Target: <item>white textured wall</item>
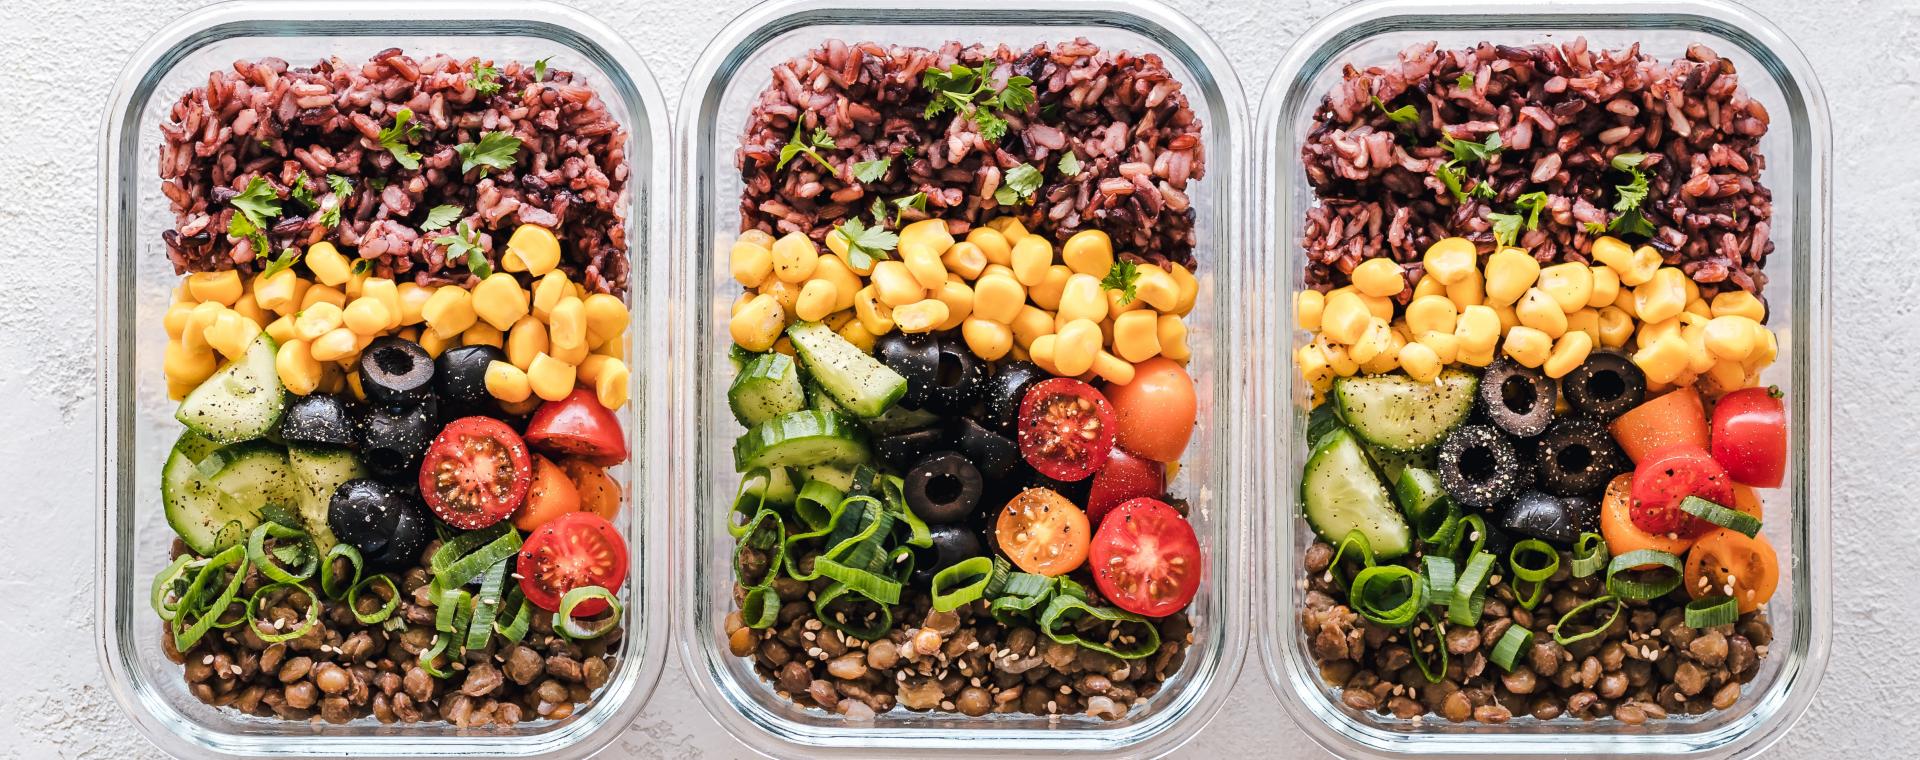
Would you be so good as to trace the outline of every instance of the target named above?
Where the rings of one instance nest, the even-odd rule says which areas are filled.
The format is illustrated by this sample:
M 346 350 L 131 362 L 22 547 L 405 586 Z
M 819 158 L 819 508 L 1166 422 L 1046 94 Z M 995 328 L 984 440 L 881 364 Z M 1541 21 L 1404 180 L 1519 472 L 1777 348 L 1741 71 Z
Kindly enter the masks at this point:
M 108 84 L 137 43 L 197 0 L 78 0 L 66 3 L 0 3 L 0 262 L 0 491 L 0 745 L 0 758 L 137 758 L 158 754 L 133 732 L 100 682 L 93 646 L 91 558 L 94 531 L 93 334 L 97 132 Z M 1760 11 L 1788 29 L 1814 63 L 1828 94 L 1836 127 L 1833 201 L 1835 612 L 1833 657 L 1816 704 L 1772 758 L 1906 757 L 1920 755 L 1912 686 L 1920 679 L 1920 622 L 1914 598 L 1920 550 L 1920 419 L 1912 410 L 1920 353 L 1920 276 L 1914 242 L 1920 195 L 1920 6 L 1896 0 L 1755 0 Z M 631 37 L 673 103 L 700 48 L 746 1 L 740 0 L 584 1 L 579 3 Z M 1250 97 L 1259 97 L 1287 42 L 1340 3 L 1329 0 L 1265 1 L 1179 0 L 1173 3 L 1214 34 L 1235 64 Z M 1253 653 L 1221 715 L 1182 757 L 1321 756 L 1283 715 Z M 721 759 L 747 754 L 693 701 L 678 666 L 669 667 L 646 712 L 608 756 Z

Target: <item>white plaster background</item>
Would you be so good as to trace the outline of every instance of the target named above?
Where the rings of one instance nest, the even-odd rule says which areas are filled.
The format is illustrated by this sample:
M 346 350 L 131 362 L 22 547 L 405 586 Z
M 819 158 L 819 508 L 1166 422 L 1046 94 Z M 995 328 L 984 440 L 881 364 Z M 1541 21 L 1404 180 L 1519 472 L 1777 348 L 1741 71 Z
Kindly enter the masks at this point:
M 96 447 L 91 428 L 94 376 L 93 334 L 97 132 L 108 84 L 140 41 L 200 0 L 0 2 L 0 261 L 0 489 L 0 615 L 0 758 L 146 758 L 159 754 L 133 731 L 100 681 L 93 641 L 92 565 Z M 1913 687 L 1920 678 L 1919 604 L 1920 415 L 1914 414 L 1915 374 L 1920 371 L 1920 255 L 1914 243 L 1920 193 L 1920 6 L 1897 0 L 1753 0 L 1758 10 L 1789 30 L 1816 68 L 1831 102 L 1835 141 L 1833 220 L 1835 554 L 1833 656 L 1816 704 L 1769 758 L 1920 757 Z M 629 37 L 659 79 L 671 107 L 702 45 L 748 0 L 575 1 Z M 1341 5 L 1334 0 L 1269 1 L 1173 0 L 1225 48 L 1251 98 L 1260 95 L 1286 45 L 1315 20 Z M 1224 710 L 1180 757 L 1324 757 L 1282 713 L 1254 652 Z M 646 711 L 605 756 L 726 759 L 748 755 L 691 699 L 683 672 L 671 665 Z

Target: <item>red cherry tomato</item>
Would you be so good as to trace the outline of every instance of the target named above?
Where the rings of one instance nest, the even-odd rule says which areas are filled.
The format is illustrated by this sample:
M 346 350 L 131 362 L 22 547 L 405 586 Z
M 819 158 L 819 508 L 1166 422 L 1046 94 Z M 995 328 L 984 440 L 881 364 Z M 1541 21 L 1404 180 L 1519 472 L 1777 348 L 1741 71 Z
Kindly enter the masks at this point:
M 1106 514 L 1116 506 L 1124 502 L 1141 497 L 1159 497 L 1165 493 L 1166 466 L 1130 453 L 1118 446 L 1111 450 L 1106 463 L 1093 477 L 1087 502 L 1087 518 L 1097 529 Z
M 1026 461 L 1042 474 L 1059 481 L 1080 481 L 1091 475 L 1106 462 L 1115 438 L 1115 416 L 1107 398 L 1087 383 L 1072 378 L 1053 378 L 1036 383 L 1027 390 L 1020 407 L 1017 434 L 1019 448 Z
M 1636 463 L 1643 461 L 1650 454 L 1670 446 L 1688 444 L 1704 450 L 1708 444 L 1708 427 L 1703 405 L 1699 395 L 1693 386 L 1687 386 L 1642 403 L 1610 423 L 1609 429 L 1624 452 Z
M 600 586 L 616 593 L 624 583 L 628 569 L 628 551 L 625 543 L 611 523 L 591 512 L 570 512 L 550 520 L 531 532 L 518 555 L 515 570 L 520 577 L 521 588 L 529 601 L 544 610 L 558 611 L 561 599 L 568 591 L 585 586 Z M 609 609 L 603 600 L 591 599 L 580 604 L 572 611 L 576 617 L 592 616 Z
M 1718 401 L 1713 414 L 1711 451 L 1713 458 L 1723 466 L 1734 481 L 1752 486 L 1766 488 L 1778 487 L 1784 479 L 1788 443 L 1785 410 L 1774 389 L 1756 387 L 1738 390 L 1727 394 Z
M 1104 391 L 1112 403 L 1119 426 L 1117 445 L 1143 457 L 1161 462 L 1177 462 L 1188 445 L 1197 417 L 1197 400 L 1193 380 L 1179 363 L 1164 357 L 1154 357 L 1137 364 L 1133 381 L 1124 385 L 1107 385 Z
M 502 520 L 519 508 L 528 494 L 533 473 L 526 443 L 505 423 L 489 417 L 474 416 L 458 419 L 447 425 L 430 444 L 420 469 L 418 484 L 423 499 L 439 518 L 455 528 L 470 530 L 488 527 Z
M 1119 608 L 1149 617 L 1164 617 L 1185 608 L 1197 593 L 1201 578 L 1202 560 L 1197 538 L 1189 522 L 1170 506 L 1153 498 L 1135 498 L 1116 507 L 1096 532 L 1088 561 L 1100 593 Z
M 619 423 L 613 412 L 601 405 L 593 392 L 585 389 L 577 389 L 562 400 L 542 404 L 535 412 L 527 427 L 526 442 L 536 449 L 557 457 L 574 456 L 602 466 L 613 466 L 627 459 L 627 444 Z
M 1693 539 L 1715 528 L 1713 524 L 1683 512 L 1679 505 L 1688 496 L 1696 496 L 1729 508 L 1735 504 L 1733 486 L 1724 468 L 1703 450 L 1695 446 L 1680 444 L 1655 451 L 1637 466 L 1634 475 L 1629 516 L 1633 523 L 1642 530 L 1654 534 L 1670 534 L 1683 539 Z

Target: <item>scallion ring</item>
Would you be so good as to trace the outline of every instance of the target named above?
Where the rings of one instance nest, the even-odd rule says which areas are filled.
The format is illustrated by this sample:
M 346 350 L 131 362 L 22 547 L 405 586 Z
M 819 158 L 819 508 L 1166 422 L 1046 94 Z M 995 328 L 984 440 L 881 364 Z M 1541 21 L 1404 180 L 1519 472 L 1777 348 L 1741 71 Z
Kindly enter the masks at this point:
M 1469 559 L 1456 584 L 1448 610 L 1448 620 L 1457 625 L 1477 625 L 1482 613 L 1487 586 L 1494 562 L 1494 555 L 1478 550 Z
M 254 632 L 262 641 L 272 644 L 300 638 L 320 623 L 321 608 L 318 595 L 300 583 L 294 582 L 276 582 L 260 587 L 250 596 L 246 604 L 246 619 Z M 297 627 L 290 631 L 280 630 L 278 620 L 274 621 L 275 628 L 262 629 L 258 607 L 263 596 L 282 589 L 296 590 L 308 597 L 308 603 L 305 618 Z
M 886 605 L 874 605 L 874 610 L 863 617 L 871 618 L 871 622 L 857 625 L 852 623 L 843 622 L 843 618 L 857 617 L 850 612 L 829 610 L 832 605 L 851 592 L 844 583 L 834 581 L 816 595 L 814 605 L 815 618 L 821 621 L 825 626 L 851 637 L 865 641 L 876 641 L 887 636 L 892 626 L 892 608 Z
M 597 638 L 618 627 L 624 610 L 615 594 L 603 587 L 590 585 L 572 589 L 562 596 L 559 608 L 554 617 L 554 629 L 570 640 L 580 640 Z M 573 617 L 572 612 L 581 604 L 592 599 L 599 599 L 606 603 L 611 613 L 590 627 Z
M 767 468 L 754 468 L 743 476 L 727 519 L 727 530 L 732 537 L 738 538 L 750 530 L 752 521 L 764 507 L 766 493 L 770 485 L 771 475 Z
M 472 595 L 463 588 L 445 589 L 432 598 L 435 608 L 435 630 L 444 633 L 454 633 L 463 631 L 462 623 L 469 612 L 472 601 Z
M 452 636 L 448 634 L 436 634 L 429 649 L 420 653 L 417 661 L 420 668 L 429 675 L 438 679 L 447 679 L 452 677 L 453 673 L 439 666 L 435 663 L 442 655 L 446 654 L 452 640 Z
M 1483 551 L 1488 534 L 1488 530 L 1484 518 L 1478 514 L 1466 514 L 1460 520 L 1460 524 L 1457 530 L 1459 539 L 1471 542 L 1468 549 L 1463 556 L 1448 552 L 1455 555 L 1457 561 L 1464 563 Z M 1454 551 L 1458 552 L 1458 542 L 1454 547 Z
M 1641 549 L 1614 557 L 1607 568 L 1605 585 L 1609 594 L 1627 600 L 1647 600 L 1663 596 L 1679 588 L 1682 582 L 1682 564 L 1680 558 L 1670 553 L 1652 549 Z
M 189 554 L 184 554 L 175 559 L 155 577 L 150 592 L 150 605 L 163 621 L 172 621 L 177 614 L 182 600 L 179 594 L 184 591 L 184 584 L 189 583 L 188 574 L 193 568 L 188 567 L 197 559 Z
M 1440 618 L 1430 608 L 1422 611 L 1424 622 L 1416 627 L 1409 637 L 1409 646 L 1411 650 L 1412 658 L 1428 682 L 1437 683 L 1444 680 L 1449 664 L 1449 655 L 1441 628 Z M 1431 643 L 1421 643 L 1420 631 L 1431 631 L 1433 639 Z
M 479 578 L 491 568 L 510 558 L 520 550 L 522 542 L 519 532 L 509 523 L 499 523 L 503 530 L 490 529 L 462 534 L 444 544 L 429 560 L 433 571 L 435 588 L 442 590 L 463 586 Z M 472 543 L 481 543 L 477 548 L 467 549 Z
M 503 560 L 488 571 L 483 578 L 479 593 L 475 596 L 473 612 L 467 624 L 464 645 L 465 649 L 481 649 L 487 646 L 493 635 L 493 623 L 504 600 L 503 593 L 504 580 L 507 573 L 508 561 Z
M 512 644 L 519 644 L 529 631 L 532 614 L 532 607 L 517 584 L 509 587 L 502 609 L 502 615 L 497 616 L 493 624 L 496 633 Z M 512 614 L 505 614 L 508 610 L 512 610 Z
M 190 651 L 206 633 L 219 625 L 219 618 L 235 600 L 248 569 L 244 546 L 234 545 L 210 558 L 202 565 L 187 589 L 181 596 L 181 603 L 173 622 L 176 650 L 183 652 Z M 227 583 L 211 603 L 205 607 L 194 609 L 190 608 L 208 588 L 208 584 L 222 571 L 230 567 L 232 571 Z M 189 614 L 197 614 L 200 618 L 188 623 Z
M 932 577 L 930 591 L 932 609 L 938 612 L 950 612 L 982 598 L 989 583 L 993 579 L 994 566 L 992 560 L 984 555 L 967 559 L 936 572 Z
M 1425 604 L 1426 587 L 1420 575 L 1406 566 L 1388 564 L 1366 568 L 1356 575 L 1350 587 L 1349 600 L 1354 609 L 1369 620 L 1386 627 L 1401 627 L 1411 623 Z
M 828 525 L 831 521 L 832 505 L 838 505 L 845 497 L 845 493 L 831 484 L 820 480 L 808 480 L 799 491 L 794 504 L 794 513 L 801 523 L 815 529 Z
M 1515 544 L 1508 557 L 1508 567 L 1515 577 L 1511 587 L 1516 595 L 1516 600 L 1523 609 L 1533 610 L 1544 596 L 1545 582 L 1559 570 L 1560 556 L 1552 546 L 1538 539 L 1526 539 Z M 1525 558 L 1530 556 L 1545 557 L 1544 564 L 1529 567 Z M 1531 585 L 1531 591 L 1524 596 L 1520 595 L 1522 584 Z
M 885 577 L 872 570 L 840 562 L 822 555 L 816 558 L 814 567 L 817 574 L 845 584 L 854 592 L 882 605 L 893 605 L 899 603 L 903 584 L 898 581 Z
M 1700 629 L 1733 624 L 1738 620 L 1739 613 L 1737 601 L 1733 597 L 1725 595 L 1712 595 L 1691 600 L 1684 608 L 1684 622 L 1688 627 Z
M 1618 620 L 1625 603 L 1619 599 L 1610 595 L 1605 595 L 1584 603 L 1570 610 L 1561 617 L 1554 626 L 1552 633 L 1554 640 L 1561 645 L 1566 646 L 1603 634 L 1607 630 Z M 1613 609 L 1604 622 L 1588 630 L 1573 634 L 1568 633 L 1569 626 L 1581 615 L 1591 610 L 1609 603 L 1613 604 Z
M 1608 546 L 1602 534 L 1589 532 L 1581 535 L 1575 543 L 1571 565 L 1572 577 L 1583 578 L 1603 572 L 1609 560 Z
M 1069 644 L 1114 656 L 1123 660 L 1135 660 L 1155 654 L 1161 644 L 1157 628 L 1141 616 L 1115 608 L 1092 606 L 1084 596 L 1058 591 L 1037 621 L 1037 625 L 1048 638 L 1058 643 Z M 1072 623 L 1085 615 L 1115 625 L 1108 635 L 1082 636 L 1080 627 Z M 1140 631 L 1138 636 L 1119 636 L 1111 634 L 1122 623 L 1139 623 Z
M 329 550 L 322 560 L 319 571 L 320 590 L 327 598 L 337 600 L 342 598 L 355 586 L 359 584 L 364 565 L 364 558 L 357 548 L 350 544 L 338 543 Z M 352 570 L 352 575 L 344 584 L 340 584 L 333 571 L 334 559 L 345 558 Z
M 1453 592 L 1457 582 L 1457 570 L 1453 561 L 1445 556 L 1427 555 L 1422 558 L 1425 574 L 1425 580 L 1428 590 L 1427 602 L 1431 606 L 1445 607 L 1451 603 Z
M 775 579 L 784 561 L 787 549 L 784 523 L 772 508 L 762 508 L 744 527 L 735 546 L 732 562 L 736 580 L 747 589 L 768 585 Z M 764 565 L 764 569 L 758 577 L 749 578 L 745 564 L 748 550 L 767 555 Z
M 401 600 L 397 585 L 389 575 L 381 574 L 367 577 L 347 590 L 345 600 L 349 609 L 356 619 L 363 624 L 373 625 L 385 622 L 398 609 Z M 363 590 L 372 588 L 376 582 L 383 582 L 390 591 L 385 602 L 379 609 L 369 613 L 362 613 L 358 601 Z
M 1441 554 L 1449 554 L 1461 525 L 1461 515 L 1459 509 L 1449 498 L 1439 504 L 1430 506 L 1428 510 L 1416 524 L 1417 535 L 1421 542 L 1432 548 L 1439 548 Z M 1433 523 L 1433 515 L 1441 516 L 1439 522 Z
M 1503 670 L 1511 672 L 1518 659 L 1532 644 L 1533 634 L 1529 629 L 1517 624 L 1510 624 L 1495 645 L 1489 659 Z
M 248 558 L 269 580 L 281 583 L 299 583 L 311 578 L 316 570 L 319 562 L 317 547 L 308 533 L 273 521 L 264 521 L 252 530 L 246 543 Z M 278 552 L 271 554 L 265 549 L 265 541 L 269 538 L 298 540 L 305 550 L 298 552 L 304 558 L 297 569 L 289 570 L 280 566 L 276 560 Z
M 777 594 L 770 585 L 751 588 L 747 590 L 741 604 L 741 613 L 745 627 L 753 629 L 764 629 L 770 627 L 776 620 L 781 603 Z
M 1763 526 L 1761 520 L 1753 515 L 1726 507 L 1696 496 L 1686 496 L 1679 505 L 1682 511 L 1720 527 L 1736 531 L 1750 538 L 1755 536 Z
M 1355 551 L 1363 568 L 1375 566 L 1376 559 L 1368 540 L 1357 528 L 1349 531 L 1340 541 L 1327 570 L 1328 577 L 1336 580 L 1343 585 L 1349 585 L 1352 581 L 1341 577 L 1341 568 L 1349 550 Z

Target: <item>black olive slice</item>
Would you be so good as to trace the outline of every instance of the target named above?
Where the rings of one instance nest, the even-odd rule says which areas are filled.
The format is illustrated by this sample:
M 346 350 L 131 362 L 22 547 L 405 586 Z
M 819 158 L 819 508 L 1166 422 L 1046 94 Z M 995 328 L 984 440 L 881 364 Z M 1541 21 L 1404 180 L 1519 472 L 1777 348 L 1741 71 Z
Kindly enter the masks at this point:
M 1503 358 L 1487 368 L 1478 387 L 1478 400 L 1490 421 L 1501 430 L 1518 437 L 1525 438 L 1538 435 L 1546 429 L 1551 421 L 1556 401 L 1556 393 L 1553 382 L 1540 371 Z
M 1564 496 L 1597 493 L 1615 476 L 1630 469 L 1630 462 L 1605 427 L 1595 421 L 1579 419 L 1563 419 L 1554 423 L 1539 440 L 1536 461 L 1539 487 L 1549 493 Z
M 1513 444 L 1499 431 L 1491 427 L 1479 425 L 1465 425 L 1449 433 L 1441 446 L 1437 462 L 1443 490 L 1463 505 L 1482 510 L 1489 509 L 1512 497 L 1529 474 Z
M 1646 378 L 1644 373 L 1625 353 L 1612 349 L 1595 349 L 1584 362 L 1561 380 L 1561 388 L 1571 406 L 1588 417 L 1605 421 L 1618 417 L 1643 402 L 1646 394 Z

